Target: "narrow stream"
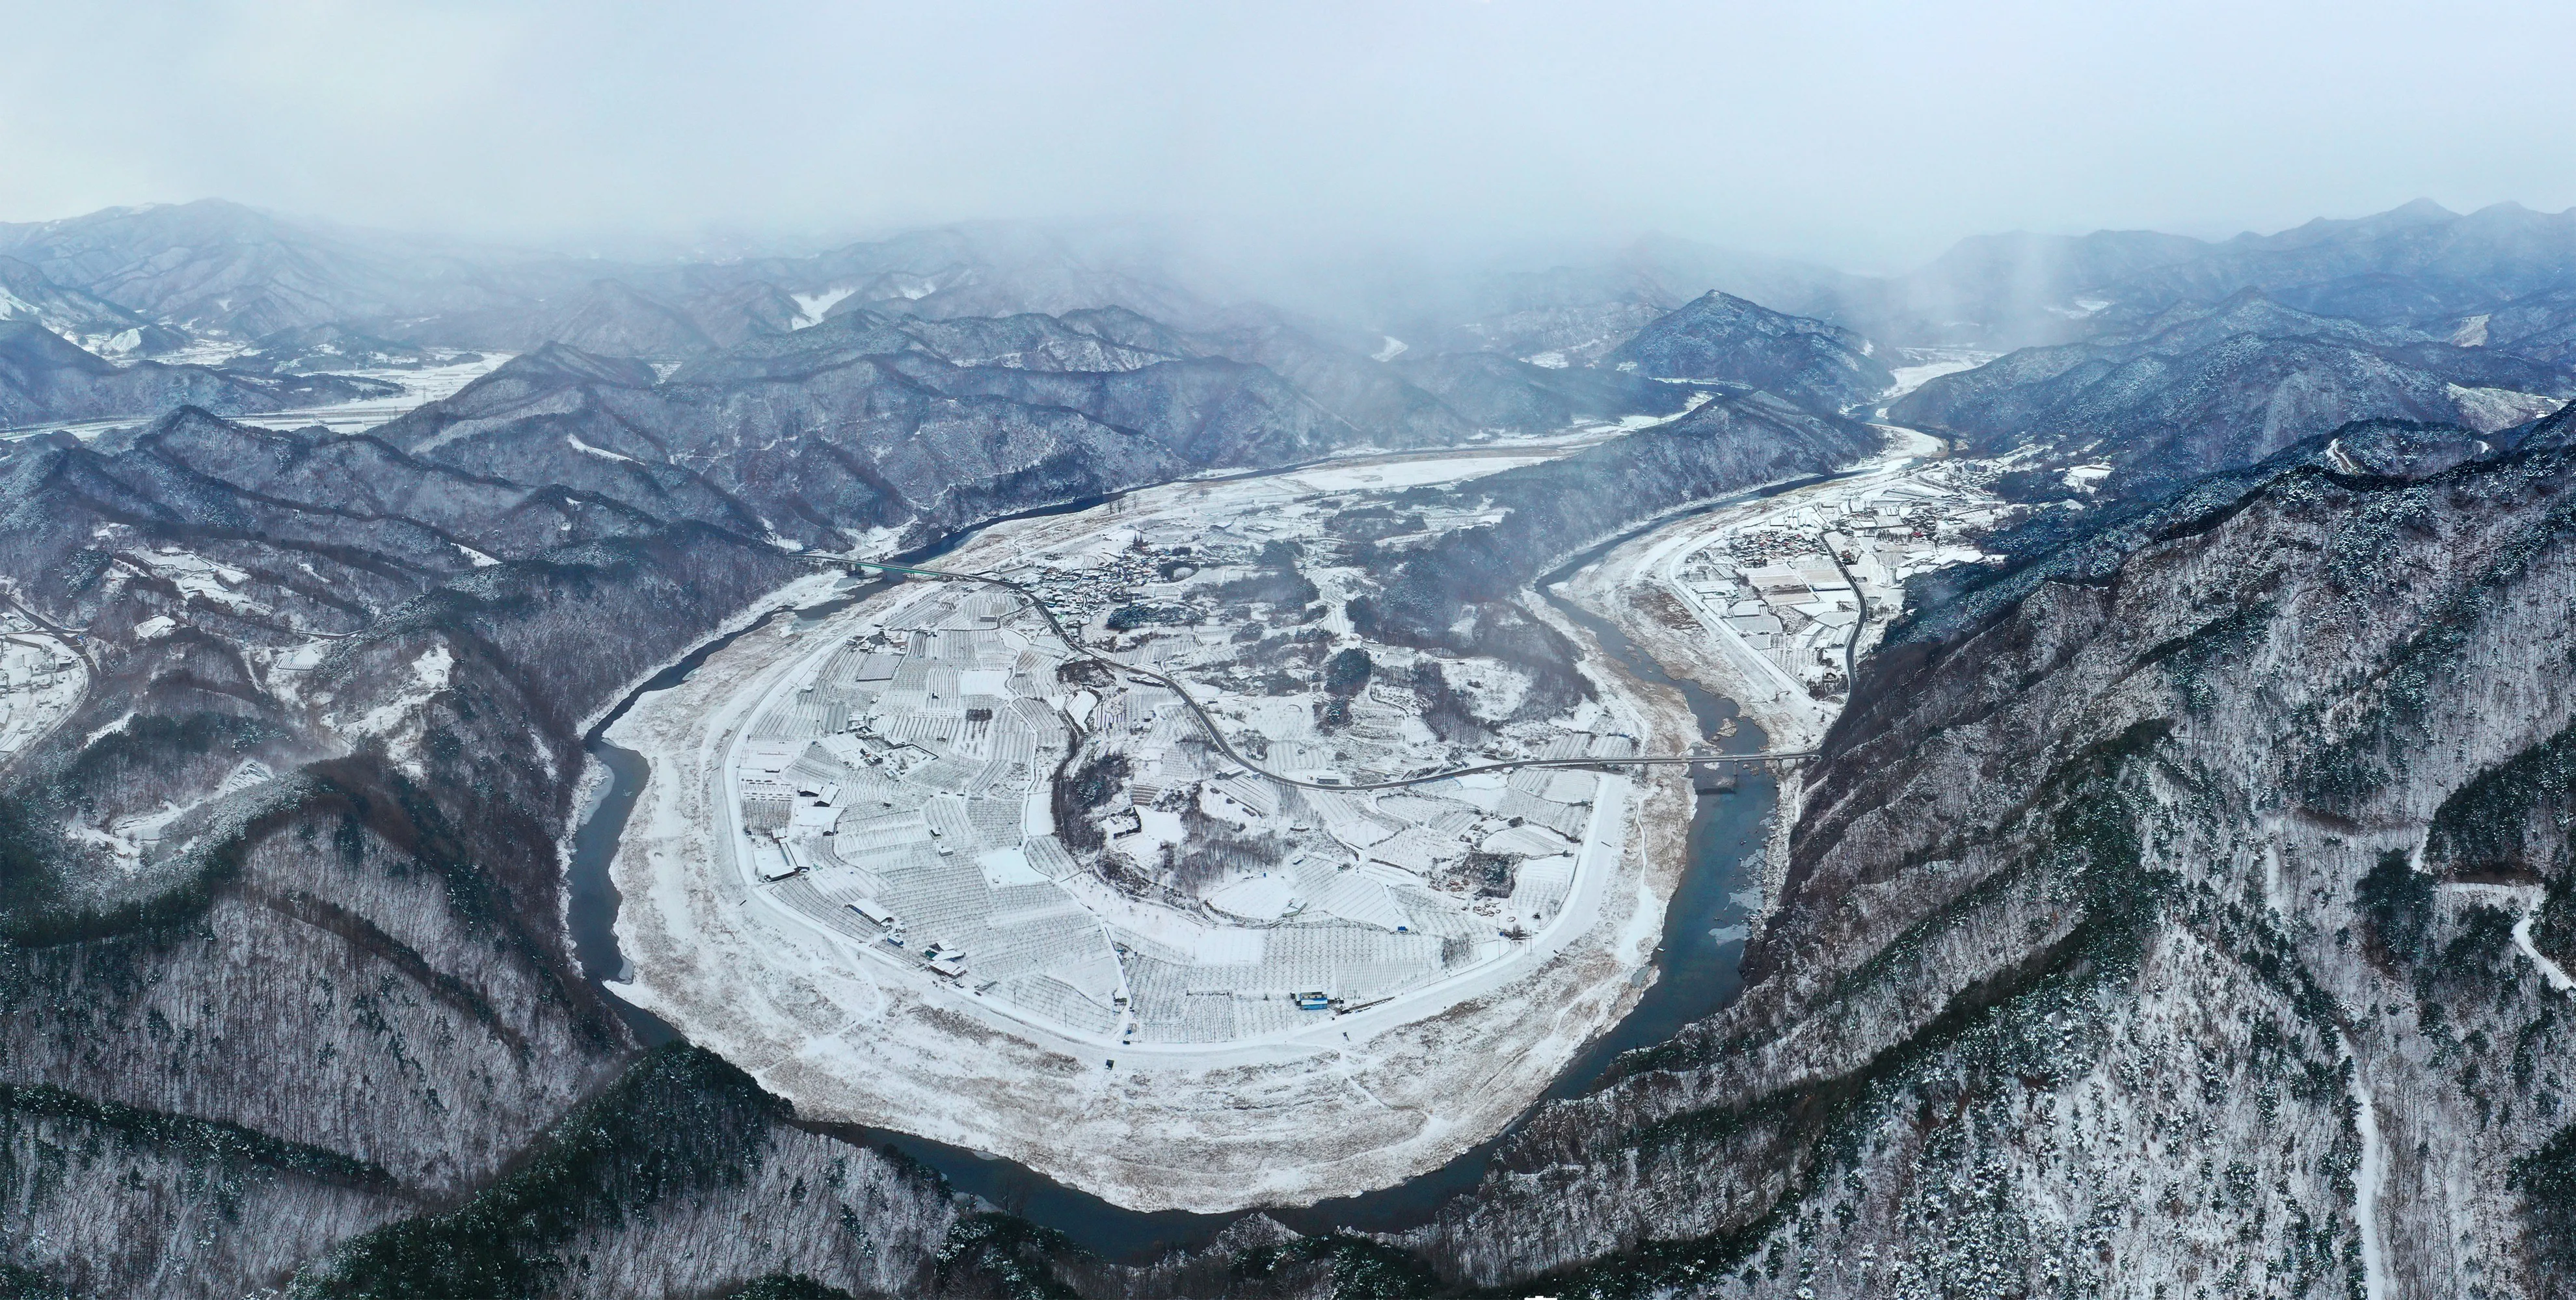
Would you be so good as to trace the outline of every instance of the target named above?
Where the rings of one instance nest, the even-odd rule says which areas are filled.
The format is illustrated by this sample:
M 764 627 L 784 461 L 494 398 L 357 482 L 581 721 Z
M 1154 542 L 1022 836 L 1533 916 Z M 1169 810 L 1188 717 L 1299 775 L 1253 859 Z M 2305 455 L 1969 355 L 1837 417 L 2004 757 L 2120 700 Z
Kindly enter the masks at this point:
M 1777 794 L 1776 779 L 1761 770 L 1736 773 L 1732 785 L 1695 767 L 1698 789 L 1683 874 L 1668 908 L 1663 939 L 1653 957 L 1656 978 L 1630 1013 L 1579 1053 L 1539 1102 L 1579 1096 L 1595 1085 L 1618 1054 L 1658 1044 L 1731 1002 L 1741 987 L 1739 965 L 1752 909 L 1758 905 L 1762 850 Z M 901 1153 L 936 1170 L 955 1189 L 1054 1230 L 1105 1259 L 1134 1260 L 1204 1244 L 1250 1211 L 1214 1215 L 1129 1210 L 1060 1184 L 1006 1159 L 883 1129 L 836 1126 L 834 1130 Z M 618 899 L 608 867 L 649 768 L 643 755 L 606 742 L 601 733 L 646 693 L 676 686 L 714 653 L 770 621 L 765 619 L 708 643 L 646 682 L 600 721 L 585 740 L 611 779 L 573 835 L 569 920 L 582 971 L 649 1045 L 679 1036 L 668 1024 L 625 1002 L 604 984 L 626 974 L 613 931 Z M 1477 1186 L 1515 1124 L 1437 1169 L 1392 1187 L 1297 1208 L 1260 1211 L 1301 1232 L 1397 1230 L 1427 1222 L 1444 1202 Z M 1671 676 L 1606 621 L 1547 590 L 1637 535 L 1673 522 L 1665 516 L 1596 546 L 1539 580 L 1539 589 L 1568 618 L 1584 627 L 1637 679 L 1679 691 L 1705 736 L 1715 737 L 1734 718 L 1735 733 L 1713 742 L 1721 753 L 1756 753 L 1768 740 L 1759 727 L 1738 717 L 1733 701 Z M 905 562 L 917 562 L 954 549 L 981 529 L 959 533 Z M 832 608 L 875 594 L 895 581 L 887 578 L 853 589 Z M 1088 501 L 1028 514 L 1067 513 L 1099 504 Z M 1787 484 L 1761 491 L 1766 496 L 1804 484 Z

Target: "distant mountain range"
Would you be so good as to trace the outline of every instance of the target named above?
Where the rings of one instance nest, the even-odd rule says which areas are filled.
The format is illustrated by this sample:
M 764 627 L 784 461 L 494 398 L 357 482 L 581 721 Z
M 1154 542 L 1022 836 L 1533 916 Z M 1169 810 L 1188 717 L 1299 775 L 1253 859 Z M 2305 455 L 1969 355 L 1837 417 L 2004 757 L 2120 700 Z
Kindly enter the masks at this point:
M 399 386 L 375 380 L 337 375 L 264 375 L 192 365 L 169 365 L 144 359 L 123 367 L 83 350 L 32 320 L 0 320 L 0 427 L 44 421 L 101 419 L 189 406 L 226 414 L 254 414 L 399 394 Z
M 2564 363 L 2488 346 L 2460 346 L 2414 327 L 2311 314 L 2244 288 L 2216 305 L 2189 301 L 2083 342 L 2018 351 L 1977 369 L 1936 378 L 1889 408 L 1890 419 L 1957 438 L 1971 451 L 1996 455 L 2029 445 L 2042 453 L 2032 464 L 2062 469 L 2090 461 L 2114 468 L 2106 484 L 2126 494 L 2261 460 L 2284 446 L 2355 420 L 2401 418 L 2493 431 L 2547 414 L 2576 393 L 2576 378 Z
M 2214 242 L 2148 231 L 2105 231 L 2079 236 L 2015 233 L 1969 237 L 1919 269 L 1889 277 L 1860 276 L 1795 261 L 1746 257 L 1678 240 L 1643 240 L 1611 256 L 1572 262 L 1544 272 L 1503 271 L 1448 289 L 1437 300 L 1438 319 L 1471 321 L 1443 327 L 1457 337 L 1521 355 L 1554 349 L 1585 360 L 1619 346 L 1617 338 L 1715 288 L 1780 311 L 1832 321 L 1888 347 L 1954 346 L 1999 351 L 2084 338 L 2106 325 L 2132 324 L 2182 302 L 2213 302 L 2250 288 L 2302 310 L 2433 330 L 2451 328 L 2567 283 L 2576 273 L 2576 212 L 2548 214 L 2505 203 L 2462 216 L 2422 200 L 2370 218 L 2314 221 L 2292 230 Z
M 710 263 L 630 263 L 311 226 L 216 199 L 0 226 L 0 252 L 47 281 L 145 321 L 251 337 L 297 326 L 404 322 L 426 341 L 506 349 L 555 340 L 606 352 L 606 338 L 577 331 L 623 329 L 653 348 L 706 351 L 839 309 L 892 308 L 927 317 L 992 316 L 1119 305 L 1194 330 L 1218 324 L 1228 305 L 1264 296 L 1248 282 L 1186 261 L 1148 233 L 1122 227 L 1054 231 L 994 224 L 937 228 L 812 254 Z M 2487 312 L 2576 275 L 2576 217 L 2501 204 L 2462 216 L 2421 200 L 2383 214 L 2213 242 L 2138 230 L 2062 236 L 2019 233 L 1968 238 L 1916 272 L 1877 278 L 1665 238 L 1641 240 L 1612 254 L 1558 264 L 1314 284 L 1294 305 L 1409 340 L 1425 351 L 1501 350 L 1524 356 L 1555 350 L 1581 361 L 1607 352 L 1648 321 L 1715 288 L 1787 312 L 1834 321 L 1889 346 L 2018 346 L 2077 338 L 2096 315 L 2147 316 L 2183 301 L 2214 301 L 2251 287 L 2300 310 L 2424 326 Z
M 1899 368 L 2019 344 L 1997 361 L 1925 382 L 1886 413 L 1984 456 L 2016 455 L 2001 489 L 2027 500 L 2149 496 L 2356 420 L 2399 419 L 2499 430 L 2554 410 L 2576 391 L 2576 218 L 2499 205 L 2463 217 L 2421 201 L 2380 215 L 2216 242 L 2144 232 L 1976 237 L 1903 277 L 1871 278 L 1660 238 L 1557 267 L 1317 278 L 1279 305 L 1137 228 L 974 225 L 925 230 L 807 255 L 706 263 L 624 263 L 315 227 L 220 201 L 105 212 L 0 231 L 0 427 L 152 417 L 184 405 L 247 417 L 397 393 L 410 371 L 491 352 L 523 355 L 476 390 L 416 413 L 386 436 L 509 458 L 509 473 L 607 485 L 639 509 L 684 489 L 719 502 L 689 516 L 819 547 L 877 528 L 936 531 L 983 508 L 947 492 L 1009 463 L 1075 494 L 1145 475 L 1363 446 L 1408 447 L 1559 430 L 1575 420 L 1673 416 L 1698 392 L 1768 393 L 1817 416 L 1866 415 L 1898 393 Z M 948 429 L 1020 441 L 986 467 L 950 463 Z
M 1332 278 L 1282 289 L 1287 307 L 1264 305 L 1256 287 L 1128 228 L 1046 229 L 990 224 L 920 231 L 803 256 L 706 263 L 628 263 L 312 226 L 213 200 L 0 227 L 0 309 L 117 359 L 167 352 L 198 338 L 261 346 L 260 369 L 329 370 L 336 356 L 388 366 L 421 349 L 521 352 L 558 342 L 589 353 L 673 364 L 859 313 L 931 321 L 1120 310 L 1136 318 L 1134 344 L 1170 356 L 1224 357 L 1265 366 L 1336 414 L 1399 442 L 1565 414 L 1615 415 L 1660 408 L 1639 389 L 1468 367 L 1438 358 L 1491 353 L 1547 371 L 1630 364 L 1638 376 L 1751 382 L 1818 409 L 1856 408 L 1877 397 L 1908 348 L 2046 346 L 2139 335 L 2176 307 L 2219 303 L 2248 290 L 2294 312 L 2407 330 L 2409 339 L 2504 350 L 2559 365 L 2576 347 L 2576 217 L 2501 205 L 2461 217 L 2423 201 L 2377 216 L 2213 242 L 2149 232 L 1978 236 L 1905 276 L 1871 277 L 1660 238 L 1555 267 Z M 276 340 L 304 330 L 347 331 L 364 345 L 290 357 Z

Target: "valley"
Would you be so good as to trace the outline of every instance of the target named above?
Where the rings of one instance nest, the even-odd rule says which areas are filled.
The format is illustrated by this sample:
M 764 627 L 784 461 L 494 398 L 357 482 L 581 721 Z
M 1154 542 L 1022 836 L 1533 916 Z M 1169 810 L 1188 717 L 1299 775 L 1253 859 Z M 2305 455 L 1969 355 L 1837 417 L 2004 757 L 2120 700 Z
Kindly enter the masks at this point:
M 1636 1001 L 1677 875 L 1650 867 L 1635 843 L 1676 846 L 1691 804 L 1684 784 L 1617 759 L 1717 752 L 1736 724 L 1702 737 L 1680 699 L 1587 657 L 1599 700 L 1531 717 L 1524 670 L 1496 659 L 1426 654 L 1361 638 L 1339 609 L 1375 584 L 1345 560 L 1355 524 L 1372 547 L 1427 541 L 1488 514 L 1402 513 L 1420 494 L 1599 445 L 1603 430 L 1385 457 L 1137 491 L 1098 507 L 993 525 L 939 556 L 838 597 L 809 584 L 814 611 L 737 641 L 675 689 L 649 695 L 607 735 L 651 763 L 640 807 L 615 864 L 625 996 L 740 1060 L 807 1110 L 999 1155 L 1123 1206 L 1208 1212 L 1354 1195 L 1439 1165 L 1509 1121 Z M 1978 558 L 1958 541 L 2011 513 L 1921 434 L 1887 428 L 1881 455 L 1826 480 L 1696 505 L 1576 571 L 1562 586 L 1680 672 L 1738 698 L 1780 754 L 1813 749 L 1841 698 L 1823 674 L 1762 694 L 1794 662 L 1837 667 L 1886 627 L 1911 570 Z M 1744 542 L 1784 537 L 1843 550 L 1872 616 L 1805 620 L 1833 644 L 1784 656 L 1709 607 L 1713 574 L 1773 576 Z M 1363 1157 L 1315 1139 L 1303 1117 L 1318 1084 L 1375 1099 Z M 1303 645 L 1307 663 L 1358 658 L 1360 680 L 1299 690 L 1264 658 Z M 1639 614 L 1649 590 L 1700 614 L 1696 641 Z M 1834 598 L 1819 579 L 1763 591 L 1788 611 Z M 1482 1098 L 1423 1123 L 1429 1096 Z M 1277 1112 L 1278 1128 L 1242 1123 L 1246 1110 Z
M 1457 484 L 1595 441 L 1473 449 L 1146 490 L 1094 509 L 995 526 L 940 558 L 941 569 L 1022 577 L 1103 656 L 1172 675 L 1269 768 L 1310 781 L 1300 789 L 1242 770 L 1209 746 L 1170 690 L 1090 674 L 1009 594 L 955 583 L 908 582 L 784 634 L 755 633 L 613 726 L 608 739 L 647 754 L 653 769 L 618 862 L 619 942 L 635 974 L 618 992 L 742 1060 L 805 1109 L 996 1153 L 1121 1204 L 1204 1212 L 1347 1195 L 1402 1180 L 1477 1144 L 1528 1104 L 1582 1046 L 1635 1002 L 1671 890 L 1688 784 L 1650 769 L 1535 768 L 1336 793 L 1426 768 L 1684 751 L 1698 739 L 1686 713 L 1604 673 L 1594 701 L 1504 724 L 1470 745 L 1425 726 L 1412 682 L 1455 679 L 1461 717 L 1511 716 L 1529 688 L 1501 661 L 1414 656 L 1308 613 L 1366 575 L 1330 563 L 1336 525 L 1408 487 Z M 1259 629 L 1260 609 L 1370 657 L 1372 683 L 1266 695 L 1239 629 Z M 1250 621 L 1121 623 L 1120 609 L 1260 595 Z M 1369 1099 L 1344 1132 L 1320 1142 L 1307 1116 L 1334 1096 Z M 1101 771 L 1096 789 L 1068 805 L 1042 778 L 1069 769 Z M 1130 560 L 1108 599 L 1084 602 L 1092 574 Z
M 451 396 L 509 361 L 510 353 L 449 353 L 430 358 L 428 364 L 404 367 L 356 366 L 335 373 L 373 385 L 373 393 L 320 404 L 261 411 L 260 419 L 281 428 L 319 427 L 337 435 L 364 433 L 388 423 L 414 409 Z M 128 415 L 83 420 L 31 422 L 0 430 L 0 440 L 35 438 L 56 432 L 86 439 L 139 422 Z M 223 345 L 203 354 L 202 362 L 218 364 L 239 354 L 237 346 Z

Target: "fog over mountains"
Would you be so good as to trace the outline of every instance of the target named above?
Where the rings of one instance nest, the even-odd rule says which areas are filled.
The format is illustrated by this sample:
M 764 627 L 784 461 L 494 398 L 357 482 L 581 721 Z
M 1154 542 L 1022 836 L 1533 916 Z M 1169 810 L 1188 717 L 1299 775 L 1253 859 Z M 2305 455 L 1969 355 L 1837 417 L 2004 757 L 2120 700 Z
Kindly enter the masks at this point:
M 628 262 L 330 227 L 212 199 L 0 227 L 0 1142 L 0 1290 L 27 1296 L 1366 1296 L 2563 1295 L 2576 1293 L 2576 676 L 2576 211 L 2401 209 L 2217 241 L 2140 231 L 1974 237 L 1909 273 L 1874 277 L 1673 240 L 1406 277 L 1240 273 L 1132 226 L 993 224 L 935 227 L 793 256 Z M 1740 992 L 1551 1095 L 1398 1213 L 1296 1205 L 1204 1222 L 1140 1217 L 1082 1241 L 1045 1217 L 1123 1214 L 1067 1195 L 979 1199 L 881 1133 L 798 1112 L 759 1062 L 674 1041 L 577 948 L 602 887 L 574 876 L 575 841 L 608 801 L 603 720 L 733 646 L 804 634 L 810 612 L 999 519 L 1083 510 L 1126 556 L 1109 649 L 1176 673 L 1157 642 L 1269 659 L 1246 698 L 1361 738 L 1491 734 L 1561 712 L 1616 726 L 1601 696 L 1655 700 L 1686 744 L 1729 740 L 1679 689 L 1740 685 L 1720 638 L 1781 632 L 1761 584 L 1851 631 L 1829 676 L 1788 680 L 1831 724 L 1767 775 L 1624 768 L 1692 808 L 1781 792 L 1750 865 Z M 1875 484 L 1939 463 L 1983 494 L 1971 518 L 1884 509 L 1794 522 L 1797 562 L 1746 549 L 1706 615 L 1638 585 L 1579 624 L 1553 582 L 1611 546 L 1835 474 Z M 966 747 L 1012 677 L 1075 737 L 1134 737 L 1137 768 L 1204 742 L 1179 704 L 1111 717 L 1104 660 L 977 667 L 1026 585 L 963 628 L 887 628 L 940 656 L 884 689 L 956 695 L 958 728 L 882 742 Z M 1267 516 L 1341 511 L 1307 534 L 1162 536 L 1118 513 L 1142 489 L 1277 482 Z M 1220 627 L 1180 604 L 1202 564 L 1263 587 L 1262 622 Z M 1148 784 L 1117 815 L 1206 838 L 1216 794 Z M 1706 651 L 1647 676 L 1601 631 L 1625 618 Z M 1880 539 L 1935 558 L 1874 586 L 1852 572 Z M 788 991 L 819 1038 L 860 1023 L 819 993 Z M 1368 675 L 1393 650 L 1434 657 L 1404 679 Z M 1448 827 L 1504 843 L 1523 816 Z
M 10 314 L 111 351 L 169 351 L 180 333 L 247 343 L 317 326 L 357 331 L 376 355 L 393 345 L 524 352 L 549 341 L 603 354 L 673 362 L 859 312 L 935 320 L 1117 309 L 1145 318 L 1138 344 L 1168 355 L 1220 355 L 1264 365 L 1343 404 L 1408 400 L 1382 391 L 1383 369 L 1349 367 L 1348 354 L 1374 355 L 1400 340 L 1411 363 L 1470 351 L 1584 366 L 1625 345 L 1650 377 L 1695 358 L 1658 339 L 1728 329 L 1681 316 L 1640 337 L 1647 327 L 1713 290 L 1748 305 L 1841 327 L 1803 332 L 1767 316 L 1760 332 L 1851 349 L 1967 347 L 1990 351 L 2155 332 L 2159 314 L 2251 293 L 2290 311 L 2399 331 L 2408 339 L 2546 352 L 2568 332 L 2563 280 L 2576 272 L 2576 219 L 2501 205 L 2461 217 L 2423 201 L 2376 216 L 2215 243 L 2143 232 L 1972 238 L 1916 272 L 1882 280 L 1667 240 L 1645 240 L 1605 260 L 1454 276 L 1387 297 L 1385 289 L 1287 311 L 1261 305 L 1263 286 L 1174 259 L 1128 231 L 990 226 L 931 230 L 804 257 L 637 266 L 313 228 L 212 200 L 0 227 Z M 2314 334 L 2284 318 L 2214 324 L 2267 338 Z M 1854 392 L 1877 376 L 1856 360 Z

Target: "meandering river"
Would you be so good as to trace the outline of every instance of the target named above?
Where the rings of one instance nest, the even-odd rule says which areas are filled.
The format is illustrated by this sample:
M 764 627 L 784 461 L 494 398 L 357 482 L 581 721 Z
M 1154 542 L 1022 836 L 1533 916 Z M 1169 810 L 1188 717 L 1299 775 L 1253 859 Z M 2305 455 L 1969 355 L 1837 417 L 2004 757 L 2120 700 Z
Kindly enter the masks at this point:
M 1739 966 L 1748 925 L 1759 900 L 1760 860 L 1777 797 L 1776 779 L 1758 769 L 1735 773 L 1733 781 L 1702 780 L 1687 840 L 1688 861 L 1667 911 L 1663 940 L 1654 955 L 1655 980 L 1627 1016 L 1587 1046 L 1534 1106 L 1593 1088 L 1619 1053 L 1662 1043 L 1683 1027 L 1726 1006 L 1740 989 Z M 1437 1169 L 1392 1187 L 1302 1207 L 1212 1215 L 1131 1211 L 1049 1180 L 1007 1160 L 887 1130 L 857 1130 L 867 1143 L 892 1148 L 938 1171 L 953 1188 L 1057 1231 L 1104 1258 L 1135 1259 L 1203 1243 L 1246 1214 L 1261 1212 L 1304 1232 L 1342 1227 L 1385 1232 L 1426 1222 L 1444 1201 L 1477 1185 L 1508 1129 Z M 646 694 L 676 686 L 715 653 L 769 620 L 712 639 L 634 690 L 591 729 L 585 744 L 609 776 L 572 836 L 568 920 L 582 971 L 648 1045 L 678 1037 L 669 1025 L 618 998 L 608 984 L 627 974 L 613 931 L 618 902 L 608 869 L 649 770 L 644 756 L 603 740 L 605 730 Z M 1716 744 L 1723 753 L 1756 753 L 1768 740 L 1759 727 L 1737 717 L 1735 703 L 1670 674 L 1596 614 L 1549 592 L 1549 587 L 1643 532 L 1675 522 L 1668 516 L 1596 546 L 1540 580 L 1539 588 L 1563 615 L 1587 629 L 1626 671 L 1641 681 L 1675 690 L 1686 700 L 1703 735 L 1719 736 L 1734 719 L 1734 732 Z M 990 523 L 905 558 L 918 563 L 958 548 Z M 833 609 L 884 590 L 892 579 L 853 587 Z M 1071 513 L 1100 504 L 1089 500 L 1020 515 Z M 1799 482 L 1763 490 L 1765 495 L 1805 485 Z

